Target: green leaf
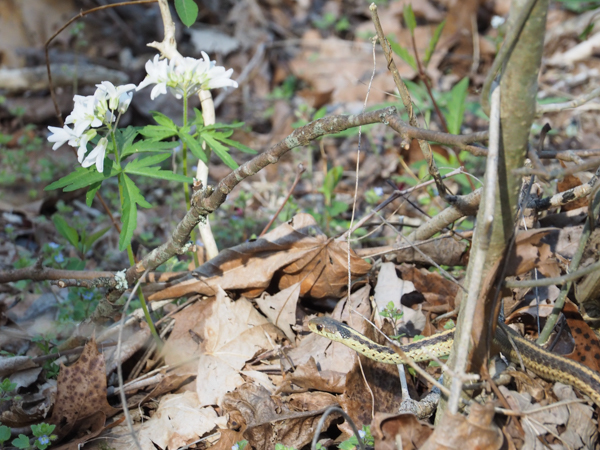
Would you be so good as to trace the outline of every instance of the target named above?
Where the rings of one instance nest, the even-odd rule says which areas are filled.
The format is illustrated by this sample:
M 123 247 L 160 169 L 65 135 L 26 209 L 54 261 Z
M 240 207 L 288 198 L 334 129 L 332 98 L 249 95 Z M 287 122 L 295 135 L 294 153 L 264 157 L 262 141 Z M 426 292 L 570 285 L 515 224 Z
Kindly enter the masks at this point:
M 18 438 L 17 438 L 12 441 L 12 445 L 20 449 L 29 449 L 30 447 L 29 439 L 26 435 L 22 434 L 19 434 Z
M 95 166 L 92 166 L 87 168 L 79 167 L 72 173 L 56 181 L 45 188 L 45 190 L 51 190 L 61 188 L 66 192 L 72 191 L 103 181 L 120 173 L 121 171 L 120 167 L 115 167 L 114 161 L 110 159 L 106 159 L 103 173 L 98 172 Z
M 193 182 L 193 178 L 174 173 L 167 170 L 163 170 L 158 167 L 146 167 L 140 168 L 126 172 L 130 174 L 172 181 L 184 183 L 188 183 L 188 184 Z
M 177 132 L 178 128 L 176 124 L 167 116 L 157 111 L 152 111 L 151 113 L 154 120 L 160 125 L 167 129 Z
M 81 270 L 85 269 L 86 263 L 86 261 L 73 257 L 71 257 L 66 259 L 65 270 Z
M 238 450 L 244 450 L 248 444 L 248 441 L 246 440 L 242 440 L 240 441 L 239 441 L 235 444 L 238 446 Z
M 333 195 L 333 191 L 341 179 L 343 172 L 343 166 L 336 166 L 329 170 L 324 180 L 323 185 L 318 191 L 321 192 L 325 195 L 326 200 L 326 204 L 330 204 Z
M 79 243 L 79 235 L 76 229 L 70 226 L 62 216 L 56 214 L 52 216 L 52 220 L 58 232 L 72 245 L 77 248 Z
M 220 141 L 228 145 L 238 149 L 243 152 L 246 153 L 253 154 L 257 154 L 257 151 L 237 141 L 228 139 L 226 138 L 221 138 Z
M 154 125 L 147 125 L 140 130 L 140 134 L 155 141 L 159 141 L 167 138 L 172 137 L 177 135 L 177 131 L 174 131 L 168 128 L 161 125 L 156 126 Z
M 459 134 L 464 117 L 465 105 L 469 83 L 468 77 L 465 77 L 453 87 L 450 93 L 450 100 L 448 103 L 447 123 L 449 132 L 453 134 Z
M 121 158 L 124 158 L 133 154 L 138 153 L 151 152 L 155 152 L 167 150 L 177 147 L 179 145 L 179 141 L 174 141 L 158 142 L 154 140 L 150 139 L 143 139 L 133 143 L 132 143 L 123 148 L 121 154 Z
M 99 239 L 107 232 L 110 230 L 111 226 L 102 229 L 86 237 L 83 241 L 83 247 L 82 252 L 85 253 L 89 250 L 90 250 L 93 244 Z
M 334 200 L 333 199 L 331 206 L 327 207 L 330 217 L 336 217 L 341 214 L 342 214 L 347 211 L 350 207 L 348 203 L 340 201 Z
M 243 122 L 237 122 L 239 123 L 232 124 L 228 124 L 218 123 L 211 125 L 206 126 L 204 129 L 208 131 L 226 129 L 236 129 L 244 126 L 246 124 Z
M 134 173 L 135 170 L 140 168 L 147 167 L 158 164 L 167 159 L 172 155 L 167 153 L 158 154 L 153 156 L 147 157 L 141 157 L 134 160 L 128 163 L 123 172 L 130 173 Z
M 102 183 L 100 182 L 96 182 L 98 183 L 93 184 L 89 187 L 87 192 L 86 195 L 86 205 L 91 208 L 93 200 Z
M 325 106 L 324 106 L 317 110 L 313 116 L 313 120 L 317 120 L 325 116 L 327 110 Z
M 189 27 L 194 24 L 197 18 L 198 14 L 198 8 L 196 4 L 193 0 L 175 0 L 175 7 L 178 15 L 185 26 Z
M 123 198 L 122 215 L 121 219 L 122 227 L 119 243 L 119 250 L 124 251 L 130 243 L 137 225 L 137 205 L 147 208 L 153 207 L 143 197 L 139 189 L 131 179 L 126 174 L 122 174 L 121 181 L 123 192 Z
M 391 47 L 393 52 L 395 53 L 414 69 L 416 72 L 417 66 L 414 57 L 410 54 L 408 50 L 397 43 L 392 41 L 388 41 Z
M 191 122 L 191 123 L 196 124 L 197 127 L 204 127 L 204 123 L 203 116 L 202 112 L 198 109 L 196 108 L 194 108 L 194 118 Z
M 445 330 L 449 330 L 455 327 L 456 326 L 453 320 L 450 319 L 445 323 L 443 327 Z
M 584 29 L 577 38 L 581 41 L 583 41 L 588 39 L 590 33 L 591 33 L 595 26 L 595 22 L 591 21 Z
M 208 165 L 208 158 L 205 151 L 200 144 L 197 139 L 190 135 L 186 133 L 179 133 L 180 138 L 188 147 L 191 151 L 194 156 Z
M 231 157 L 228 152 L 228 148 L 221 143 L 212 135 L 208 133 L 203 133 L 202 137 L 208 145 L 227 166 L 233 170 L 237 169 L 239 167 L 237 163 Z
M 410 3 L 404 6 L 404 18 L 405 22 L 411 33 L 411 35 L 413 35 L 416 28 L 416 21 L 414 13 L 412 9 L 412 5 Z
M 434 52 L 446 22 L 445 19 L 437 26 L 430 41 L 426 50 L 424 61 L 423 63 L 426 68 Z
M 121 159 L 122 157 L 122 150 L 127 147 L 131 145 L 131 144 L 135 138 L 139 133 L 140 127 L 127 126 L 129 127 L 122 129 L 117 129 L 115 132 L 115 139 L 118 149 L 121 149 Z
M 11 436 L 11 431 L 9 427 L 2 425 L 0 427 L 0 445 L 1 445 L 8 440 Z

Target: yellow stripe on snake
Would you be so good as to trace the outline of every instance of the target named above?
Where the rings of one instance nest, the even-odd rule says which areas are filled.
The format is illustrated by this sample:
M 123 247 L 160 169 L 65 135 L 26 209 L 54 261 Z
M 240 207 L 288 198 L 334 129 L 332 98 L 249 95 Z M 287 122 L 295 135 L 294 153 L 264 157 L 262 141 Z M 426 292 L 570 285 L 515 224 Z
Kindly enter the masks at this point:
M 573 386 L 592 399 L 595 404 L 600 406 L 600 374 L 579 363 L 564 357 L 556 355 L 540 347 L 521 336 L 503 323 L 499 321 L 494 338 L 495 343 L 506 357 L 517 364 L 522 361 L 525 366 L 540 377 L 550 381 L 558 381 Z M 312 332 L 325 337 L 333 341 L 339 342 L 375 361 L 392 364 L 402 364 L 403 360 L 393 349 L 377 344 L 347 325 L 327 317 L 320 317 L 309 320 L 308 327 Z M 430 360 L 432 355 L 440 358 L 448 355 L 453 344 L 454 333 L 453 329 L 401 347 L 405 354 L 416 362 Z

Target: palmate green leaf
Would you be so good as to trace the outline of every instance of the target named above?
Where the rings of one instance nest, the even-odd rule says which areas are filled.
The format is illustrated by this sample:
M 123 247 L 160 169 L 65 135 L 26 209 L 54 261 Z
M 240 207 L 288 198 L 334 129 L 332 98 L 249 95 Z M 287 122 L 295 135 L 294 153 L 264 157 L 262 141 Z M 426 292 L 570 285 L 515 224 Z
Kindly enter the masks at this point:
M 180 138 L 188 147 L 191 151 L 194 156 L 208 165 L 208 158 L 206 153 L 197 139 L 190 135 L 186 133 L 179 133 Z
M 417 67 L 414 57 L 410 54 L 408 50 L 397 43 L 392 41 L 388 41 L 393 52 L 397 54 L 401 58 L 408 64 L 416 71 Z
M 101 182 L 114 176 L 118 175 L 121 171 L 120 167 L 116 167 L 113 160 L 106 158 L 105 161 L 103 174 L 98 172 L 95 165 L 87 168 L 79 167 L 73 172 L 66 176 L 52 183 L 45 188 L 45 191 L 62 188 L 66 192 L 72 191 Z
M 180 142 L 176 141 L 158 142 L 154 140 L 150 139 L 143 139 L 133 143 L 131 143 L 125 147 L 121 147 L 123 148 L 121 155 L 121 158 L 124 158 L 133 154 L 138 153 L 144 153 L 157 152 L 167 150 L 169 150 L 178 146 Z
M 126 174 L 122 174 L 121 177 L 123 192 L 123 200 L 121 221 L 122 227 L 119 242 L 119 250 L 123 251 L 130 245 L 132 237 L 137 225 L 137 205 L 146 208 L 152 207 L 152 205 L 148 203 L 142 195 L 139 189 L 131 179 Z
M 176 11 L 183 24 L 188 27 L 194 24 L 197 18 L 198 14 L 198 7 L 194 1 L 195 0 L 175 0 L 175 5 Z
M 447 119 L 448 131 L 453 134 L 459 134 L 464 117 L 465 105 L 469 83 L 468 77 L 465 77 L 452 88 L 450 94 L 450 99 L 447 106 L 448 110 Z
M 70 226 L 62 216 L 56 214 L 52 216 L 52 220 L 56 228 L 60 235 L 64 237 L 70 244 L 77 248 L 79 243 L 79 235 L 76 229 Z
M 424 65 L 426 68 L 434 52 L 446 22 L 444 19 L 436 28 L 426 50 L 424 61 Z
M 227 166 L 233 170 L 237 169 L 239 166 L 228 153 L 228 148 L 216 139 L 209 133 L 205 133 L 201 136 L 207 144 L 215 153 Z

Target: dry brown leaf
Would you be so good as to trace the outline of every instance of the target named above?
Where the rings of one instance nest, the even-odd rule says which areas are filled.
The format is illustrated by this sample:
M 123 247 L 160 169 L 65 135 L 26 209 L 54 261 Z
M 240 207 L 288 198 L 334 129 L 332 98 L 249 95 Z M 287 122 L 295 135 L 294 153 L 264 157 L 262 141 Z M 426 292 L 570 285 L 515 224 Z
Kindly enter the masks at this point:
M 102 411 L 98 411 L 79 422 L 76 437 L 67 443 L 52 449 L 57 450 L 79 450 L 83 444 L 91 440 L 100 434 L 105 430 L 106 415 Z
M 231 429 L 227 429 L 223 430 L 220 430 L 220 437 L 218 441 L 214 445 L 209 448 L 212 450 L 231 450 L 236 443 L 244 439 L 243 434 L 243 430 L 238 431 Z
M 288 404 L 291 410 L 298 411 L 312 411 L 321 410 L 334 405 L 338 405 L 337 397 L 329 393 L 325 392 L 313 391 L 315 392 L 306 392 L 291 394 L 288 398 Z
M 304 233 L 310 234 L 313 246 L 299 259 L 284 267 L 278 285 L 279 289 L 284 289 L 296 283 L 301 281 L 301 296 L 307 295 L 314 298 L 339 297 L 347 291 L 348 275 L 348 243 L 330 239 L 319 229 L 313 217 L 308 214 L 299 214 L 293 218 L 293 225 Z M 352 278 L 363 276 L 370 270 L 371 265 L 356 255 L 354 251 L 350 250 L 350 265 Z
M 30 357 L 26 356 L 15 356 L 13 357 L 0 357 L 0 377 L 4 378 L 5 377 L 11 374 L 22 370 L 26 370 L 38 366 L 33 362 L 32 362 Z
M 346 381 L 346 375 L 339 372 L 325 371 L 319 371 L 316 363 L 312 356 L 307 363 L 297 366 L 295 371 L 286 377 L 279 389 L 280 392 L 294 392 L 290 389 L 292 384 L 305 389 L 314 389 L 327 392 L 340 393 L 344 392 Z
M 557 181 L 557 193 L 561 193 L 568 190 L 583 184 L 581 180 L 577 176 L 573 175 L 567 175 L 561 180 Z M 562 206 L 561 210 L 565 211 L 569 211 L 577 209 L 588 205 L 589 199 L 584 197 L 568 203 Z M 561 166 L 566 169 L 566 166 L 562 160 L 561 162 Z
M 483 406 L 474 402 L 471 406 L 471 410 L 467 418 L 458 413 L 454 415 L 447 412 L 435 429 L 433 433 L 421 448 L 423 450 L 454 449 L 452 450 L 475 449 L 497 450 L 501 448 L 503 444 L 503 434 L 493 422 L 494 412 L 494 404 L 488 404 Z
M 395 365 L 380 363 L 361 356 L 362 369 L 357 358 L 354 366 L 347 376 L 347 380 L 344 392 L 340 399 L 340 405 L 359 427 L 370 424 L 373 418 L 372 411 L 386 413 L 392 413 L 397 412 L 401 404 L 401 387 L 398 374 L 398 370 Z M 416 398 L 417 394 L 414 388 L 411 377 L 407 377 L 411 397 Z M 366 333 L 367 337 L 378 340 L 370 331 Z M 353 434 L 347 425 L 343 430 L 348 434 Z M 365 379 L 369 386 L 365 387 Z
M 233 302 L 228 298 L 224 291 L 220 290 L 215 301 L 211 304 L 211 308 L 201 333 L 201 345 L 202 352 L 199 357 L 196 390 L 201 405 L 210 405 L 219 404 L 226 393 L 231 391 L 245 382 L 240 373 L 246 362 L 260 352 L 271 349 L 276 341 L 282 337 L 282 333 L 258 312 L 250 302 L 243 298 Z
M 291 326 L 296 324 L 296 308 L 300 292 L 300 283 L 296 283 L 289 287 L 280 291 L 276 295 L 271 295 L 264 293 L 255 300 L 263 314 L 268 318 L 270 322 L 274 324 L 283 331 L 291 343 L 294 343 L 296 336 Z
M 190 375 L 180 375 L 173 373 L 169 373 L 154 387 L 150 393 L 149 393 L 140 401 L 136 399 L 136 405 L 141 405 L 152 399 L 155 399 L 166 393 L 174 391 L 180 388 L 185 382 L 190 380 Z
M 143 449 L 156 449 L 155 445 L 162 449 L 176 449 L 187 445 L 197 440 L 201 436 L 215 428 L 216 424 L 217 414 L 212 407 L 202 407 L 195 393 L 191 392 L 185 392 L 180 394 L 162 396 L 158 409 L 150 419 L 143 424 L 138 434 L 138 438 Z
M 448 312 L 454 309 L 454 299 L 459 289 L 457 284 L 447 279 L 435 272 L 430 272 L 426 269 L 422 268 L 418 269 L 413 265 L 403 264 L 398 267 L 401 273 L 402 279 L 408 281 L 412 282 L 416 290 L 423 294 L 428 304 L 432 306 L 447 305 Z
M 439 239 L 419 245 L 418 248 L 427 256 L 424 256 L 411 247 L 405 247 L 409 245 L 404 240 L 398 239 L 396 243 L 404 248 L 395 252 L 395 261 L 401 263 L 403 262 L 430 265 L 432 260 L 439 264 L 454 266 L 459 266 L 466 265 L 468 261 L 468 254 L 469 246 L 467 242 L 463 241 L 458 241 L 450 236 Z
M 331 93 L 332 103 L 363 101 L 368 89 L 367 83 L 362 83 L 361 80 L 369 80 L 373 67 L 372 46 L 368 43 L 354 43 L 334 37 L 323 39 L 318 30 L 309 30 L 302 36 L 300 53 L 289 63 L 293 74 L 311 86 L 311 90 L 320 95 Z M 378 56 L 376 74 L 372 85 L 376 88 L 371 90 L 369 99 L 376 103 L 387 99 L 387 92 L 394 92 L 395 87 L 392 79 L 386 69 L 385 58 Z M 401 75 L 411 79 L 416 72 L 406 64 L 401 64 L 399 68 Z
M 197 368 L 195 364 L 188 364 L 184 366 L 179 366 L 182 362 L 191 360 L 196 357 L 201 353 L 200 342 L 200 337 L 205 323 L 207 319 L 212 312 L 212 305 L 216 299 L 211 298 L 196 302 L 174 315 L 175 325 L 165 344 L 162 354 L 166 364 L 177 367 L 173 370 L 173 374 L 182 375 L 186 375 L 193 374 L 195 377 Z
M 106 369 L 103 355 L 98 352 L 95 340 L 91 339 L 86 345 L 78 361 L 72 365 L 67 367 L 61 364 L 60 371 L 57 382 L 57 393 L 55 405 L 49 423 L 57 425 L 56 433 L 61 439 L 73 430 L 81 433 L 87 431 L 80 426 L 91 417 L 95 416 L 94 425 L 100 420 L 97 413 L 101 412 L 103 416 L 102 420 L 115 414 L 119 411 L 108 404 L 106 397 Z
M 42 385 L 37 387 L 37 392 L 25 393 L 20 395 L 21 399 L 15 399 L 3 403 L 0 418 L 0 423 L 10 427 L 25 427 L 33 423 L 37 423 L 46 420 L 53 406 L 56 396 L 56 380 L 48 380 Z
M 248 440 L 249 445 L 257 449 L 273 449 L 276 442 L 295 448 L 301 448 L 311 441 L 317 424 L 324 410 L 301 412 L 293 412 L 288 409 L 287 404 L 280 402 L 277 398 L 273 399 L 265 389 L 249 382 L 237 388 L 234 392 L 226 394 L 223 399 L 222 406 L 224 412 L 231 415 L 236 413 L 242 416 L 247 427 L 243 434 L 244 439 Z M 333 420 L 337 419 L 338 415 L 334 413 L 327 417 L 323 429 L 326 429 Z
M 371 431 L 375 441 L 375 447 L 379 450 L 395 450 L 398 448 L 396 444 L 398 435 L 400 436 L 403 450 L 416 450 L 420 448 L 430 436 L 433 431 L 433 426 L 428 423 L 418 420 L 413 414 L 394 414 L 376 413 L 375 417 L 371 426 Z
M 535 448 L 538 441 L 538 436 L 544 436 L 551 432 L 555 436 L 560 436 L 566 425 L 569 419 L 569 409 L 564 405 L 556 405 L 552 408 L 536 412 L 529 412 L 523 420 L 527 421 L 527 426 L 524 426 L 525 436 L 523 448 Z M 530 394 L 525 393 L 521 393 L 507 389 L 505 386 L 499 386 L 500 391 L 502 392 L 512 409 L 527 412 L 540 406 L 536 403 L 532 403 Z M 576 448 L 584 448 L 582 447 L 573 447 Z
M 328 239 L 317 226 L 313 217 L 307 214 L 298 214 L 290 221 L 281 225 L 261 238 L 223 251 L 219 255 L 203 265 L 182 281 L 150 296 L 151 301 L 184 296 L 193 293 L 208 295 L 215 295 L 218 287 L 230 291 L 235 290 L 249 297 L 256 297 L 270 285 L 273 278 L 277 276 L 279 289 L 284 289 L 301 281 L 301 296 L 308 295 L 318 298 L 329 296 L 340 297 L 346 288 L 347 261 L 346 244 Z M 357 256 L 351 250 L 351 265 L 353 277 L 361 276 L 368 272 L 370 265 Z
M 553 228 L 539 228 L 541 229 L 521 230 L 517 233 L 515 243 L 512 250 L 508 256 L 509 259 L 506 265 L 507 271 L 506 276 L 511 276 L 523 274 L 535 268 L 546 277 L 554 277 L 560 275 L 560 269 L 555 255 L 556 249 L 556 241 L 559 235 L 560 230 Z

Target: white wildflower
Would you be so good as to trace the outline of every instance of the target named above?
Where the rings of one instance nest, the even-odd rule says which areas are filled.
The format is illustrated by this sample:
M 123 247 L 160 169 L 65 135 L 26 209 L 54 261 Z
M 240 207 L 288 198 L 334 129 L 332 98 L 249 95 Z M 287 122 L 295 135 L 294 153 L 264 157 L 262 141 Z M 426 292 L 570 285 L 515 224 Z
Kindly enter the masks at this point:
M 140 83 L 136 89 L 138 91 L 151 84 L 157 84 L 151 91 L 151 99 L 154 100 L 159 95 L 166 94 L 167 90 L 166 89 L 168 78 L 168 68 L 169 64 L 167 60 L 159 60 L 159 55 L 155 55 L 154 59 L 147 62 L 145 66 L 147 74 L 144 80 Z
M 111 82 L 107 81 L 103 81 L 101 84 L 97 85 L 98 90 L 105 93 L 105 98 L 108 102 L 108 108 L 112 111 L 119 110 L 119 105 L 120 107 L 122 101 L 128 101 L 127 106 L 123 109 L 126 110 L 132 97 L 132 93 L 128 94 L 129 92 L 136 88 L 136 84 L 129 84 L 121 86 L 114 86 Z
M 67 141 L 71 141 L 80 138 L 71 128 L 64 124 L 63 128 L 48 126 L 49 130 L 52 134 L 47 138 L 49 142 L 54 143 L 52 149 L 55 150 L 64 145 Z
M 96 108 L 98 101 L 94 96 L 85 96 L 75 95 L 74 100 L 75 104 L 72 112 L 65 120 L 65 124 L 74 124 L 74 132 L 79 136 L 85 132 L 87 128 L 91 126 L 95 128 L 101 126 L 103 123 L 96 113 Z
M 175 98 L 189 97 L 202 89 L 206 90 L 223 87 L 238 87 L 237 82 L 230 79 L 233 69 L 226 70 L 221 66 L 216 66 L 216 61 L 211 61 L 206 53 L 202 52 L 203 59 L 185 58 L 173 59 L 168 64 L 166 60 L 159 61 L 158 55 L 146 63 L 146 69 L 148 74 L 136 90 L 140 90 L 151 84 L 156 84 L 151 93 L 151 99 L 155 99 L 159 95 L 166 93 L 167 86 Z
M 107 138 L 104 137 L 99 140 L 98 144 L 85 158 L 81 163 L 82 167 L 86 168 L 91 166 L 95 164 L 98 172 L 102 173 L 104 168 L 104 160 L 107 146 L 108 142 Z

